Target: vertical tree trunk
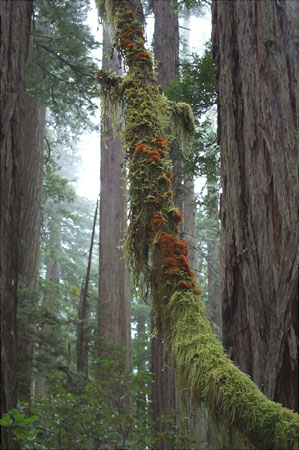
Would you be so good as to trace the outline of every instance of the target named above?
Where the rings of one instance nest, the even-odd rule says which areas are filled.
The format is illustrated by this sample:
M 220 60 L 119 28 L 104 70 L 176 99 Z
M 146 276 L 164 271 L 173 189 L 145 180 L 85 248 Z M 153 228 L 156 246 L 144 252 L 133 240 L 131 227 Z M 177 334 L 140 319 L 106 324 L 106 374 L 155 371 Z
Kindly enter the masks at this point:
M 1 415 L 10 409 L 16 407 L 16 343 L 17 332 L 16 327 L 17 299 L 17 293 L 20 257 L 20 230 L 22 203 L 21 182 L 21 175 L 23 167 L 24 143 L 21 136 L 24 131 L 25 81 L 26 67 L 28 56 L 32 8 L 32 1 L 9 1 L 0 3 L 1 13 L 1 167 Z M 1 435 L 1 447 L 7 449 L 15 448 L 10 435 L 4 430 Z
M 112 118 L 108 116 L 104 125 L 105 131 L 101 143 L 101 182 L 100 205 L 100 253 L 99 324 L 99 331 L 102 343 L 100 347 L 100 357 L 108 358 L 113 356 L 110 352 L 105 355 L 105 343 L 121 345 L 127 349 L 125 364 L 128 368 L 130 361 L 130 299 L 128 271 L 125 264 L 122 246 L 124 242 L 124 233 L 126 225 L 125 218 L 126 205 L 125 184 L 123 180 L 122 165 L 123 156 L 121 141 L 112 125 Z M 119 71 L 117 58 L 111 58 L 111 40 L 104 25 L 104 39 L 103 68 L 117 73 Z
M 85 279 L 83 283 L 82 288 L 80 295 L 80 299 L 78 311 L 77 338 L 77 371 L 83 372 L 88 379 L 88 348 L 89 344 L 88 339 L 88 327 L 89 311 L 88 290 L 91 266 L 93 249 L 95 231 L 97 218 L 98 208 L 98 201 L 97 201 L 95 210 L 93 226 L 91 238 L 89 254 L 88 259 L 88 264 Z
M 178 17 L 172 6 L 176 3 L 169 0 L 153 0 L 153 9 L 155 18 L 154 41 L 154 46 L 155 58 L 157 65 L 157 80 L 163 89 L 178 76 L 179 62 L 179 42 Z M 151 371 L 153 375 L 153 382 L 151 388 L 153 427 L 156 432 L 165 432 L 165 425 L 156 420 L 164 414 L 170 413 L 174 413 L 178 402 L 175 384 L 175 373 L 171 361 L 170 352 L 163 350 L 163 336 L 157 335 L 151 339 Z M 178 195 L 180 191 L 181 179 L 181 173 L 179 179 L 179 169 L 180 164 L 175 162 L 175 167 L 173 180 L 174 192 Z M 169 443 L 161 441 L 158 448 L 165 449 L 171 449 L 172 445 Z M 178 152 L 178 148 L 172 148 L 172 157 L 176 156 Z
M 207 180 L 208 202 L 208 217 L 210 221 L 210 229 L 208 235 L 207 255 L 208 259 L 208 301 L 207 305 L 210 312 L 210 319 L 215 327 L 216 333 L 221 341 L 222 318 L 221 309 L 221 296 L 220 275 L 219 252 L 219 226 L 213 225 L 219 222 L 218 195 L 217 182 L 215 177 L 209 175 Z
M 24 109 L 25 113 L 24 122 L 24 128 L 22 134 L 24 154 L 21 177 L 22 207 L 20 229 L 20 253 L 18 299 L 19 303 L 18 308 L 25 311 L 24 319 L 18 317 L 18 341 L 17 345 L 18 377 L 18 399 L 29 402 L 32 396 L 33 378 L 33 351 L 31 321 L 31 312 L 36 301 L 36 294 L 38 278 L 40 240 L 41 214 L 43 172 L 45 120 L 45 107 L 41 106 L 37 97 L 26 95 Z M 33 51 L 33 42 L 31 42 L 31 54 Z
M 282 0 L 247 1 L 213 1 L 213 43 L 217 73 L 219 112 L 219 135 L 221 150 L 222 201 L 221 206 L 222 232 L 223 304 L 223 340 L 228 353 L 241 369 L 249 374 L 267 396 L 293 409 L 298 410 L 298 364 L 296 338 L 297 330 L 299 220 L 298 215 L 298 174 L 296 166 L 298 151 L 298 32 L 299 2 Z

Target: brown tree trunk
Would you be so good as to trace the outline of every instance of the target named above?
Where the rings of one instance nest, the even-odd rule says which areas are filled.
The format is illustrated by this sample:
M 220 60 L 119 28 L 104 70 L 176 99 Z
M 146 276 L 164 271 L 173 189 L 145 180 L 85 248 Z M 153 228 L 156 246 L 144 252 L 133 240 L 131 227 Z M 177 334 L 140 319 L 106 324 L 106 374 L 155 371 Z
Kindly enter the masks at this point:
M 222 228 L 223 306 L 223 340 L 228 353 L 241 369 L 249 374 L 268 397 L 298 411 L 298 364 L 296 338 L 297 330 L 299 220 L 298 215 L 298 175 L 296 164 L 298 153 L 298 31 L 299 3 L 295 1 L 279 0 L 249 1 L 213 1 L 213 36 L 214 54 L 217 70 L 222 192 L 221 212 Z
M 17 295 L 20 261 L 20 231 L 22 204 L 21 180 L 24 152 L 22 133 L 24 133 L 25 103 L 25 78 L 29 47 L 32 7 L 32 1 L 9 1 L 0 3 L 1 13 L 1 151 L 1 415 L 16 406 L 16 345 L 17 331 L 16 327 Z M 15 448 L 10 435 L 3 430 L 1 437 L 2 448 L 8 449 Z
M 42 195 L 43 170 L 44 154 L 45 112 L 45 107 L 40 105 L 37 97 L 26 95 L 24 109 L 25 113 L 24 122 L 24 129 L 22 134 L 24 153 L 21 178 L 22 205 L 20 229 L 20 248 L 21 254 L 19 267 L 18 308 L 29 311 L 22 318 L 18 318 L 17 368 L 18 376 L 18 399 L 30 402 L 32 396 L 33 380 L 33 351 L 31 323 L 31 312 L 35 306 L 38 277 Z M 31 42 L 31 53 L 33 50 L 33 42 Z
M 130 299 L 128 271 L 125 264 L 122 246 L 124 242 L 124 233 L 126 225 L 125 216 L 126 207 L 125 184 L 123 178 L 122 165 L 123 157 L 121 141 L 116 130 L 113 129 L 111 116 L 106 118 L 104 135 L 101 142 L 101 182 L 100 205 L 100 244 L 99 307 L 99 326 L 100 342 L 104 345 L 100 345 L 99 353 L 100 357 L 108 358 L 112 357 L 111 351 L 105 355 L 105 344 L 111 344 L 120 345 L 126 348 L 125 366 L 130 366 Z M 104 39 L 103 68 L 117 72 L 119 71 L 117 58 L 111 58 L 111 40 L 104 26 Z
M 155 58 L 157 65 L 157 80 L 163 89 L 178 76 L 179 60 L 179 41 L 178 16 L 172 6 L 176 3 L 169 0 L 153 0 L 153 9 L 155 18 L 154 41 L 154 46 Z M 178 402 L 175 381 L 175 373 L 171 361 L 170 353 L 163 348 L 163 336 L 155 335 L 151 340 L 151 371 L 153 375 L 153 382 L 151 386 L 152 414 L 154 432 L 165 432 L 165 424 L 161 424 L 157 419 L 164 414 L 175 414 L 176 407 Z M 174 171 L 173 184 L 175 187 L 174 191 L 178 196 L 181 182 L 179 178 L 179 163 L 177 163 Z M 159 449 L 171 449 L 172 444 L 161 441 L 159 444 Z M 172 158 L 178 153 L 177 146 L 172 148 Z

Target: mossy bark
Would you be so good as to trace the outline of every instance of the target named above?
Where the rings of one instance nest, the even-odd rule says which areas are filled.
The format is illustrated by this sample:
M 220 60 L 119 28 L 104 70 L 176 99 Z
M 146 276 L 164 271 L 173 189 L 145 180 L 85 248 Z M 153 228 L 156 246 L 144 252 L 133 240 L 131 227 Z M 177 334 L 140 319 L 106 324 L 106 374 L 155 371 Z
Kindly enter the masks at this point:
M 217 422 L 238 430 L 257 447 L 263 449 L 289 449 L 298 448 L 299 421 L 298 415 L 268 400 L 259 390 L 256 385 L 229 360 L 212 331 L 194 283 L 194 276 L 189 266 L 186 243 L 178 238 L 178 225 L 181 220 L 181 214 L 174 206 L 171 188 L 170 164 L 166 155 L 167 145 L 165 141 L 168 115 L 168 105 L 158 88 L 150 54 L 144 46 L 142 24 L 139 13 L 140 2 L 128 0 L 107 0 L 106 6 L 115 31 L 115 44 L 129 68 L 120 88 L 125 101 L 126 125 L 123 131 L 124 146 L 127 150 L 130 188 L 130 223 L 128 233 L 128 248 L 136 277 L 142 273 L 145 284 L 151 287 L 156 327 L 163 332 L 165 343 L 171 349 L 182 394 L 191 397 L 195 404 L 199 405 L 204 401 Z

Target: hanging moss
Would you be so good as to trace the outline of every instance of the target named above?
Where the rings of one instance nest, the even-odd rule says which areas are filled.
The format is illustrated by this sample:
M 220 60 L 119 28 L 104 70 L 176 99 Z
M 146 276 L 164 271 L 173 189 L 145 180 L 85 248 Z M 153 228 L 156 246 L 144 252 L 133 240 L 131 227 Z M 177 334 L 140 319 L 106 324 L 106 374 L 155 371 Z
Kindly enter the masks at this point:
M 115 36 L 115 46 L 128 68 L 127 75 L 117 84 L 125 105 L 125 127 L 121 133 L 128 158 L 128 174 L 130 205 L 127 250 L 136 280 L 146 289 L 151 288 L 156 328 L 162 332 L 167 345 L 171 350 L 182 394 L 191 398 L 195 404 L 205 403 L 218 424 L 224 423 L 230 429 L 237 430 L 259 449 L 298 449 L 299 425 L 298 415 L 267 399 L 250 379 L 229 360 L 213 333 L 199 297 L 200 292 L 194 280 L 194 274 L 189 265 L 187 243 L 179 239 L 179 228 L 183 214 L 174 206 L 171 185 L 171 164 L 166 151 L 171 140 L 166 130 L 170 129 L 170 117 L 178 121 L 185 137 L 192 132 L 194 124 L 189 106 L 170 104 L 159 91 L 153 67 L 151 54 L 145 47 L 142 22 L 135 9 L 136 0 L 98 0 L 100 14 L 104 4 L 107 17 L 113 25 Z

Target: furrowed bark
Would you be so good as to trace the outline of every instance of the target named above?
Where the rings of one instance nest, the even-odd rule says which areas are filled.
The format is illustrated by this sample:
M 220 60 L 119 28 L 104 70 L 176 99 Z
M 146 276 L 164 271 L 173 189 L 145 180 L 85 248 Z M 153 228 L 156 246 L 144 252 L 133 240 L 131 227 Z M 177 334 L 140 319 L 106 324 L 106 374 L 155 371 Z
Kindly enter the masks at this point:
M 222 199 L 221 203 L 223 288 L 223 342 L 228 354 L 244 372 L 248 373 L 268 397 L 298 411 L 298 355 L 297 351 L 298 327 L 299 220 L 298 211 L 298 115 L 299 97 L 298 76 L 299 4 L 295 1 L 253 1 L 233 0 L 213 3 L 213 33 L 214 53 L 217 69 L 219 120 L 219 135 L 221 154 Z

